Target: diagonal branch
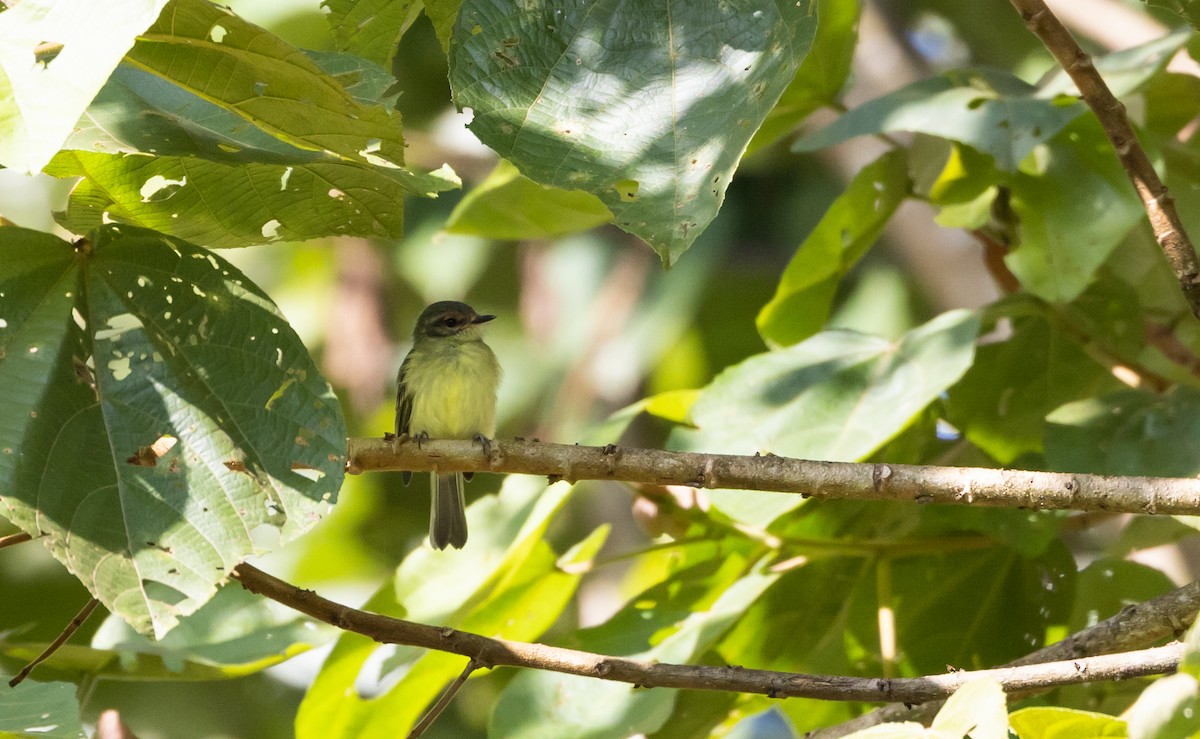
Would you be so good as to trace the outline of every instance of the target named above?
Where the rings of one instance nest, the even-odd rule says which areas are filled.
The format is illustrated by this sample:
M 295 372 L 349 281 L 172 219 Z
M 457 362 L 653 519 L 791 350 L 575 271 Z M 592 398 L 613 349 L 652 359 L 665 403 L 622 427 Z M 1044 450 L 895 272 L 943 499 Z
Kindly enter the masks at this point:
M 243 563 L 232 574 L 249 591 L 265 596 L 331 625 L 367 636 L 378 642 L 423 647 L 467 656 L 479 667 L 513 666 L 538 669 L 626 683 L 636 686 L 712 690 L 762 694 L 771 697 L 803 697 L 828 700 L 919 703 L 946 697 L 967 682 L 984 676 L 997 680 L 1009 693 L 1087 682 L 1120 680 L 1175 671 L 1183 653 L 1183 645 L 1177 642 L 1145 650 L 998 669 L 959 672 L 915 678 L 866 678 L 790 673 L 729 666 L 682 665 L 651 662 L 536 644 L 489 638 L 477 634 L 405 621 L 346 607 L 299 588 Z
M 773 456 L 720 455 L 630 448 L 578 446 L 519 440 L 492 441 L 490 455 L 471 441 L 432 440 L 421 444 L 358 438 L 349 440 L 347 471 L 354 473 L 369 471 L 482 471 L 547 475 L 553 480 L 613 480 L 647 484 L 769 491 L 825 499 L 892 500 L 1028 508 L 1158 514 L 1200 514 L 1200 479 L 1127 477 L 994 469 L 809 461 Z
M 1156 239 L 1166 256 L 1194 315 L 1200 318 L 1200 261 L 1179 217 L 1173 198 L 1155 171 L 1145 151 L 1140 144 L 1126 114 L 1125 106 L 1113 95 L 1087 55 L 1042 0 L 1010 0 L 1025 22 L 1030 31 L 1039 37 L 1074 82 L 1084 100 L 1096 115 L 1143 204 Z

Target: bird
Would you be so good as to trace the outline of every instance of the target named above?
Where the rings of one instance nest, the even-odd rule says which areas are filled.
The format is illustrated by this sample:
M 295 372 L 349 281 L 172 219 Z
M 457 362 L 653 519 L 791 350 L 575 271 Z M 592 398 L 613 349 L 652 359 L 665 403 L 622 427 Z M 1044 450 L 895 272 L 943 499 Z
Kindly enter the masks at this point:
M 397 379 L 395 434 L 398 440 L 413 439 L 419 444 L 426 439 L 473 439 L 490 452 L 490 439 L 495 433 L 495 406 L 502 370 L 494 352 L 482 341 L 481 326 L 497 316 L 479 314 L 469 305 L 456 301 L 440 301 L 427 306 L 418 317 L 413 333 L 413 345 L 400 367 Z M 465 483 L 471 476 L 460 472 L 441 474 L 431 472 L 431 491 L 430 544 L 443 551 L 448 545 L 461 550 L 467 540 L 464 494 Z M 405 473 L 406 484 L 412 473 Z

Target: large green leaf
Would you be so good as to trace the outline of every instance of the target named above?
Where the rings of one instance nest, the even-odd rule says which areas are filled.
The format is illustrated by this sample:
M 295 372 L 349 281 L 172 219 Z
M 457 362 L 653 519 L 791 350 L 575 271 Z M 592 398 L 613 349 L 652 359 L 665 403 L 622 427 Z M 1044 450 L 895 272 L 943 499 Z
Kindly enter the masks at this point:
M 856 107 L 825 128 L 798 141 L 793 149 L 804 151 L 826 147 L 857 136 L 902 131 L 926 133 L 964 143 L 992 156 L 1001 169 L 1011 171 L 1039 144 L 1047 141 L 1087 108 L 1077 100 L 1052 100 L 1039 97 L 1036 89 L 1004 71 L 980 70 L 954 70 L 939 76 L 916 82 Z
M 886 154 L 860 171 L 844 192 L 830 207 L 817 225 L 800 246 L 784 271 L 772 300 L 761 309 L 756 321 L 759 332 L 769 344 L 787 346 L 807 338 L 821 329 L 828 317 L 839 281 L 874 243 L 895 210 L 910 191 L 906 156 L 900 150 Z
M 1049 415 L 1046 436 L 1046 458 L 1052 469 L 1111 475 L 1140 475 L 1174 477 L 1194 477 L 1200 470 L 1200 391 L 1180 386 L 1161 396 L 1139 390 L 1124 390 L 1063 405 Z
M 246 676 L 282 662 L 298 654 L 332 640 L 338 632 L 333 628 L 284 609 L 235 585 L 220 589 L 212 599 L 160 640 L 154 641 L 135 632 L 121 619 L 110 616 L 95 634 L 90 647 L 68 645 L 57 650 L 39 669 L 47 674 L 78 681 L 86 677 L 142 681 L 187 681 L 228 679 Z M 32 659 L 47 645 L 0 642 L 0 655 L 25 663 Z
M 713 220 L 746 144 L 793 77 L 816 31 L 815 0 L 739 0 L 724 4 L 700 3 L 677 5 L 609 0 L 586 4 L 558 0 L 541 0 L 515 5 L 507 0 L 468 0 L 461 5 L 450 50 L 450 81 L 457 105 L 473 109 L 472 132 L 535 181 L 569 190 L 582 189 L 599 197 L 614 214 L 617 225 L 650 243 L 666 264 L 671 264 Z
M 76 685 L 64 682 L 40 682 L 28 680 L 13 688 L 6 686 L 0 690 L 0 736 L 47 737 L 51 739 L 73 739 L 87 736 L 80 720 Z M 1 674 L 0 679 L 7 683 L 10 676 Z
M 348 51 L 382 65 L 390 66 L 401 36 L 412 24 L 421 9 L 421 3 L 417 0 L 322 0 L 321 6 L 328 9 L 327 19 L 333 32 L 337 49 Z
M 394 588 L 390 585 L 376 594 L 366 608 L 387 614 L 517 640 L 536 639 L 555 621 L 573 594 L 587 562 L 592 560 L 607 531 L 600 530 L 561 557 L 556 557 L 542 538 L 552 517 L 572 495 L 575 488 L 563 483 L 546 488 L 544 482 L 532 477 L 509 476 L 499 496 L 481 499 L 467 510 L 472 539 L 462 552 L 444 553 L 424 547 L 413 552 L 398 569 Z M 366 637 L 344 633 L 305 698 L 296 719 L 297 737 L 390 737 L 405 734 L 446 683 L 461 671 L 466 661 L 459 655 L 401 647 L 383 663 L 384 673 L 402 671 L 402 678 L 383 694 L 370 699 L 362 698 L 354 687 L 364 663 L 380 646 Z
M 1011 206 L 1017 218 L 1015 249 L 1005 257 L 1005 263 L 1030 292 L 1053 302 L 1069 302 L 1081 294 L 1098 269 L 1128 232 L 1144 215 L 1144 211 L 1098 122 L 1092 117 L 1085 117 L 1069 126 L 1046 147 L 1035 172 L 1017 171 L 1006 183 L 1012 193 Z
M 785 135 L 814 111 L 835 102 L 849 74 L 858 38 L 858 25 L 861 8 L 861 0 L 818 0 L 818 25 L 810 52 L 802 62 L 795 76 L 750 142 L 747 152 L 752 153 L 772 143 Z
M 83 177 L 71 192 L 66 211 L 57 216 L 63 227 L 81 234 L 104 223 L 115 221 L 146 227 L 211 247 L 237 247 L 280 240 L 296 241 L 336 235 L 393 238 L 403 235 L 403 197 L 424 186 L 424 195 L 449 188 L 450 182 L 431 175 L 413 175 L 404 171 L 340 161 L 319 161 L 292 165 L 255 163 L 229 164 L 193 158 L 63 151 L 45 170 L 56 177 Z
M 107 608 L 141 631 L 160 636 L 208 600 L 244 556 L 294 538 L 315 524 L 336 494 L 344 471 L 345 431 L 338 403 L 295 334 L 267 297 L 230 265 L 200 247 L 128 226 L 105 226 L 77 247 L 45 234 L 12 228 L 0 229 L 0 383 L 7 389 L 0 403 L 0 499 L 10 520 L 32 535 L 43 537 L 51 550 Z
M 205 0 L 171 0 L 159 21 L 142 34 L 125 59 L 127 64 L 157 77 L 178 97 L 197 96 L 241 118 L 246 126 L 252 126 L 294 147 L 349 161 L 402 167 L 404 143 L 399 117 L 383 106 L 362 104 L 309 56 L 266 31 Z
M 167 0 L 117 0 L 111 3 L 96 3 L 85 0 L 25 0 L 19 4 L 11 3 L 0 15 L 0 165 L 30 173 L 40 170 L 71 134 L 73 126 L 139 34 L 155 21 Z
M 979 322 L 975 313 L 952 310 L 892 341 L 848 331 L 826 331 L 791 347 L 755 356 L 721 373 L 703 392 L 692 408 L 692 420 L 700 429 L 685 440 L 691 449 L 727 453 L 771 453 L 798 458 L 851 461 L 863 458 L 905 428 L 914 416 L 960 378 L 972 362 Z M 737 519 L 763 526 L 803 502 L 798 496 L 740 491 L 712 491 L 711 498 L 716 507 Z

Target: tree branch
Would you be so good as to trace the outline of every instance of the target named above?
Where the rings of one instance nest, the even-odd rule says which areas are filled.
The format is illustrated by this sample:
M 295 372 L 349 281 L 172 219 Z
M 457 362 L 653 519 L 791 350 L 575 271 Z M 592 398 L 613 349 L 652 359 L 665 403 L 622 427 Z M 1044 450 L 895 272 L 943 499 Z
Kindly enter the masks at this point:
M 1175 671 L 1184 650 L 1180 643 L 1145 650 L 1064 661 L 978 671 L 963 671 L 918 678 L 864 678 L 802 674 L 742 668 L 656 663 L 543 645 L 488 638 L 477 634 L 405 621 L 346 607 L 295 587 L 243 562 L 232 574 L 246 589 L 272 599 L 333 626 L 367 636 L 382 643 L 423 647 L 467 656 L 479 667 L 512 666 L 539 669 L 632 684 L 636 686 L 727 691 L 762 694 L 771 697 L 804 697 L 828 700 L 919 703 L 946 697 L 967 682 L 984 676 L 997 680 L 1008 693 L 1095 681 L 1120 680 Z
M 1143 603 L 1127 605 L 1115 615 L 1064 639 L 1009 663 L 1008 667 L 1072 659 L 1094 655 L 1141 648 L 1167 638 L 1178 637 L 1191 625 L 1200 609 L 1200 582 L 1194 582 Z M 885 706 L 846 722 L 809 733 L 805 739 L 838 739 L 860 730 L 884 723 L 906 721 L 929 721 L 937 712 L 944 702 L 935 701 L 917 706 L 893 705 Z
M 733 456 L 630 448 L 578 446 L 519 440 L 492 441 L 490 456 L 472 441 L 431 440 L 421 444 L 362 438 L 349 440 L 347 471 L 482 471 L 546 475 L 552 480 L 614 480 L 647 484 L 770 491 L 826 499 L 889 500 L 1028 508 L 1159 514 L 1200 514 L 1200 480 L 1189 478 L 1126 477 L 994 469 L 809 461 L 773 456 Z
M 1200 261 L 1175 208 L 1174 200 L 1157 174 L 1134 132 L 1122 103 L 1113 95 L 1087 55 L 1042 0 L 1010 0 L 1031 32 L 1037 35 L 1074 82 L 1083 99 L 1096 115 L 1143 204 L 1156 239 L 1170 263 L 1193 314 L 1200 318 Z

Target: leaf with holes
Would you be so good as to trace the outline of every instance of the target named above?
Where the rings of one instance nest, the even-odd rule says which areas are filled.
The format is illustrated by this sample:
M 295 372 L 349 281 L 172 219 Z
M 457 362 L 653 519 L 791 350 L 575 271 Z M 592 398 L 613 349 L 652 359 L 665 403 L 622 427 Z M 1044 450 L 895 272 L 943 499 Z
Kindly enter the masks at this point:
M 32 173 L 41 169 L 68 138 L 74 125 L 138 35 L 155 21 L 166 0 L 116 0 L 99 4 L 89 0 L 25 0 L 18 4 L 10 2 L 0 16 L 0 165 Z
M 24 531 L 43 538 L 51 550 L 105 606 L 142 632 L 162 636 L 183 616 L 202 606 L 245 556 L 293 539 L 316 523 L 336 495 L 343 473 L 346 433 L 337 401 L 296 335 L 267 297 L 227 262 L 192 244 L 128 226 L 105 226 L 74 248 L 53 236 L 17 228 L 0 228 L 0 384 L 7 389 L 0 401 L 0 510 Z
M 811 43 L 816 29 L 815 0 L 738 0 L 726 3 L 656 4 L 603 0 L 587 4 L 562 0 L 535 0 L 517 5 L 506 0 L 466 0 L 459 9 L 450 49 L 450 79 L 457 106 L 474 110 L 471 128 L 481 140 L 535 181 L 569 190 L 581 189 L 598 196 L 613 213 L 619 227 L 646 240 L 669 266 L 714 219 L 738 162 L 752 136 L 794 76 Z
M 290 165 L 257 163 L 234 165 L 187 157 L 167 157 L 63 151 L 44 170 L 57 177 L 83 177 L 71 191 L 66 210 L 55 215 L 62 226 L 75 233 L 84 233 L 107 222 L 116 221 L 149 228 L 214 248 L 238 247 L 281 240 L 296 241 L 337 235 L 395 239 L 403 236 L 403 197 L 417 189 L 427 195 L 450 186 L 446 180 L 350 162 L 326 161 Z

